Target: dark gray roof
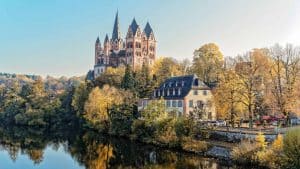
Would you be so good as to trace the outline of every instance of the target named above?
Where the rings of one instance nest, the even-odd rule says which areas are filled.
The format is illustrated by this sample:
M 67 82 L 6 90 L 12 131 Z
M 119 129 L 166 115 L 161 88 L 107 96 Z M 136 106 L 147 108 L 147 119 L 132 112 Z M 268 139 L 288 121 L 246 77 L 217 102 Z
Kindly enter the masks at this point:
M 113 57 L 125 57 L 126 55 L 126 50 L 115 51 L 111 50 L 111 52 L 110 56 Z
M 149 23 L 148 21 L 144 29 L 144 32 L 146 35 L 148 39 L 153 31 Z
M 120 57 L 125 57 L 126 55 L 126 50 L 120 50 L 118 54 Z
M 100 43 L 99 37 L 97 37 L 96 42 L 97 44 Z
M 135 35 L 139 26 L 138 25 L 135 19 L 136 18 L 134 18 L 130 26 L 131 31 L 132 29 L 133 35 Z
M 107 34 L 106 35 L 104 42 L 104 43 L 109 42 L 109 38 Z
M 115 40 L 117 40 L 121 38 L 119 24 L 118 11 L 116 14 L 113 30 L 112 37 L 113 42 Z
M 208 90 L 211 89 L 207 86 L 200 80 L 198 78 L 196 75 L 185 75 L 187 76 L 182 76 L 172 77 L 166 80 L 161 84 L 159 88 L 155 90 L 156 94 L 155 93 L 156 97 L 160 97 L 158 96 L 158 92 L 160 92 L 160 96 L 162 96 L 162 92 L 164 92 L 164 94 L 163 98 L 166 99 L 182 99 L 188 94 L 191 89 L 204 89 Z M 167 92 L 169 89 L 170 94 L 168 95 L 167 96 Z M 175 90 L 175 95 L 173 95 L 173 90 Z M 179 92 L 180 89 L 180 94 Z

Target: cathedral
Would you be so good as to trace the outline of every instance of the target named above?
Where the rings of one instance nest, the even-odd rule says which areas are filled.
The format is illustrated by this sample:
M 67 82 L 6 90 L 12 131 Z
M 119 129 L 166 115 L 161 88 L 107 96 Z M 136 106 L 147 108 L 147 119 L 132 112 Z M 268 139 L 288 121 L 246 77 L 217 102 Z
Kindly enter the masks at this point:
M 109 67 L 118 67 L 124 65 L 130 65 L 134 70 L 140 67 L 144 64 L 152 65 L 154 63 L 156 55 L 156 40 L 153 31 L 148 21 L 143 31 L 139 26 L 134 18 L 129 26 L 125 39 L 126 40 L 122 39 L 120 31 L 118 12 L 117 11 L 116 15 L 111 39 L 107 33 L 102 46 L 99 37 L 96 39 L 95 48 L 95 55 L 94 76 L 95 79 Z

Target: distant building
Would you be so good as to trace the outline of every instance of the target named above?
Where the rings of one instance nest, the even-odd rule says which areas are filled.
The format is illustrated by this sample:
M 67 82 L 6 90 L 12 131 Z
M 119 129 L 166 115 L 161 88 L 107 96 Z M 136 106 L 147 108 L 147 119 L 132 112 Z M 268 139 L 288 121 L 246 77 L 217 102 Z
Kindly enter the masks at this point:
M 172 77 L 163 82 L 158 89 L 154 90 L 152 98 L 148 99 L 140 99 L 138 107 L 139 111 L 143 110 L 152 100 L 158 99 L 162 97 L 165 101 L 166 107 L 167 107 L 167 111 L 171 112 L 172 111 L 176 112 L 178 116 L 193 114 L 198 114 L 194 112 L 200 111 L 204 112 L 201 118 L 203 120 L 215 120 L 216 118 L 215 107 L 213 101 L 213 96 L 210 88 L 200 81 L 196 75 L 189 75 L 183 76 Z
M 122 39 L 120 31 L 118 12 L 117 13 L 115 19 L 113 30 L 111 39 L 107 36 L 107 33 L 102 47 L 99 37 L 96 39 L 95 48 L 95 62 L 93 74 L 95 79 L 109 67 L 117 67 L 129 64 L 134 69 L 141 66 L 144 63 L 151 65 L 153 64 L 156 56 L 156 40 L 153 31 L 148 21 L 143 31 L 139 26 L 134 18 L 132 22 L 129 26 L 127 34 L 125 40 Z

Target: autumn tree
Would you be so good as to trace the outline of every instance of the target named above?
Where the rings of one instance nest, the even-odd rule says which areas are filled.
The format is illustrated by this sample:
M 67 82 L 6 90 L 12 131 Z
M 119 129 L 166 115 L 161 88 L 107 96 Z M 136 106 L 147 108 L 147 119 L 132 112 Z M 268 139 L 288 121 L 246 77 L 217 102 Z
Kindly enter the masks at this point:
M 143 119 L 144 119 L 147 124 L 150 124 L 156 122 L 158 120 L 166 118 L 168 115 L 167 113 L 164 99 L 160 99 L 158 100 L 154 100 L 150 102 L 142 112 L 141 115 Z
M 257 105 L 261 107 L 255 107 L 257 102 L 257 98 L 262 97 L 264 86 L 264 81 L 265 77 L 263 73 L 264 72 L 265 72 L 264 68 L 268 66 L 268 63 L 266 54 L 263 49 L 259 50 L 257 49 L 252 50 L 254 51 L 249 52 L 244 55 L 237 58 L 237 62 L 235 68 L 236 73 L 241 83 L 242 88 L 243 88 L 240 93 L 241 97 L 241 101 L 245 106 L 247 108 L 249 117 L 249 122 L 250 120 L 249 127 L 252 128 L 253 126 L 253 121 L 256 109 L 262 107 L 259 105 Z
M 194 56 L 192 65 L 192 69 L 193 73 L 197 74 L 200 79 L 205 83 L 209 85 L 211 85 L 217 82 L 218 80 L 218 75 L 220 72 L 222 68 L 223 64 L 223 55 L 219 48 L 216 44 L 212 43 L 210 43 L 202 46 L 194 51 Z
M 300 52 L 299 48 L 294 47 L 288 43 L 284 48 L 278 45 L 273 46 L 270 50 L 270 54 L 273 60 L 270 72 L 270 75 L 272 79 L 272 92 L 276 105 L 275 103 L 274 109 L 286 116 L 292 110 L 295 105 L 294 104 L 297 99 L 296 90 L 297 81 L 299 81 L 300 65 Z
M 123 77 L 125 73 L 125 67 L 120 67 L 116 68 L 108 67 L 100 76 L 95 79 L 95 85 L 100 87 L 100 88 L 104 86 L 105 84 L 116 87 L 116 88 L 120 88 L 122 84 Z
M 125 96 L 129 94 L 113 87 L 111 87 L 107 85 L 106 85 L 101 89 L 98 87 L 94 88 L 89 95 L 87 100 L 84 106 L 84 118 L 93 126 L 101 130 L 107 130 L 109 126 L 110 110 L 113 105 L 118 105 L 123 104 Z
M 238 76 L 233 69 L 229 69 L 228 70 L 224 70 L 220 77 L 218 85 L 214 91 L 214 99 L 215 101 L 218 118 L 225 119 L 229 119 L 232 126 L 234 128 L 234 124 L 238 117 L 242 117 L 240 113 L 243 106 L 241 104 L 241 97 L 240 92 L 241 94 L 242 90 L 241 82 Z
M 160 85 L 160 84 L 168 78 L 173 76 L 177 76 L 182 75 L 182 72 L 180 70 L 180 65 L 178 61 L 170 57 L 162 57 L 157 59 L 152 67 L 152 74 L 156 77 L 155 82 L 156 80 L 156 86 Z

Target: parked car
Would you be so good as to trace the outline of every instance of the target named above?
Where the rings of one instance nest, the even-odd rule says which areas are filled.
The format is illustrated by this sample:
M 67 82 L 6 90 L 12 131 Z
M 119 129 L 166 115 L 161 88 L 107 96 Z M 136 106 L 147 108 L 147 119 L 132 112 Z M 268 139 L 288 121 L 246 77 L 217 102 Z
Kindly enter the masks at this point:
M 292 125 L 300 125 L 300 118 L 291 118 L 291 122 L 290 120 L 291 124 Z
M 278 121 L 272 121 L 271 124 L 273 126 L 278 126 Z
M 226 121 L 222 120 L 217 120 L 216 122 L 218 123 L 215 125 L 220 126 L 226 126 Z

